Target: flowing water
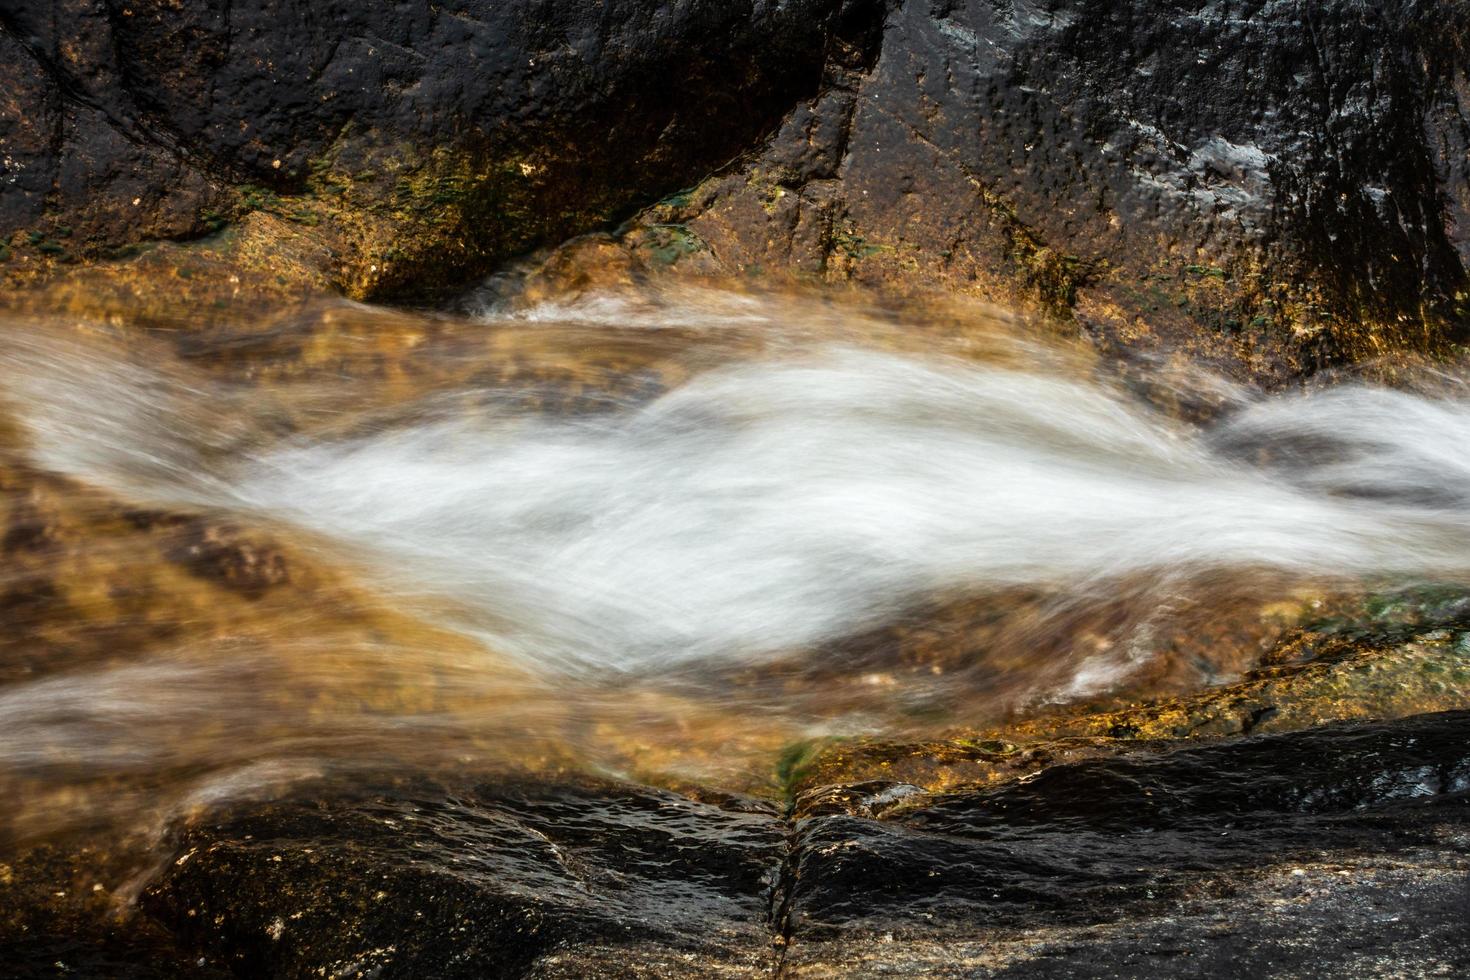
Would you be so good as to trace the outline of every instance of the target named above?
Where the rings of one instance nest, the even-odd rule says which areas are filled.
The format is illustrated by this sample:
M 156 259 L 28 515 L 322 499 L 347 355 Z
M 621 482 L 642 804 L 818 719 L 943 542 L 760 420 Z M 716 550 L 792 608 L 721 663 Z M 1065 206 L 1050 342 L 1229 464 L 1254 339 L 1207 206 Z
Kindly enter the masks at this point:
M 94 818 L 139 822 L 329 772 L 464 767 L 568 767 L 749 786 L 789 740 L 828 733 L 939 730 L 1107 693 L 1190 690 L 1240 674 L 1281 629 L 1268 612 L 1284 598 L 1387 581 L 1470 579 L 1470 391 L 1443 372 L 1402 390 L 1351 382 L 1266 396 L 1200 370 L 1157 367 L 1142 380 L 1109 373 L 1079 344 L 977 306 L 895 311 L 815 296 L 686 290 L 638 300 L 612 294 L 448 317 L 340 304 L 240 315 L 227 325 L 115 323 L 13 314 L 0 335 L 0 611 L 0 783 L 17 802 L 10 829 L 24 834 Z

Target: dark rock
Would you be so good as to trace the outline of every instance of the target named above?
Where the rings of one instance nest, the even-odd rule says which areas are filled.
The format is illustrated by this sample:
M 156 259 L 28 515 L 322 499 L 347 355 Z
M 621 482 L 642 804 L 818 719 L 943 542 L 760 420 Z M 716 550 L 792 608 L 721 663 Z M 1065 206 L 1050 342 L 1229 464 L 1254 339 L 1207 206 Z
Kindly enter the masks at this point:
M 646 947 L 696 973 L 759 967 L 768 955 L 767 897 L 784 850 L 784 829 L 767 814 L 731 811 L 655 790 L 615 785 L 509 785 L 481 786 L 462 795 L 427 792 L 352 802 L 282 804 L 191 831 L 164 877 L 152 886 L 144 904 L 155 917 L 246 975 L 515 976 L 539 966 L 556 973 L 556 957 L 598 947 Z M 694 963 L 678 954 L 698 953 Z
M 1157 917 L 1092 925 L 988 930 L 980 937 L 901 938 L 892 934 L 792 946 L 785 957 L 783 975 L 797 977 L 921 976 L 943 978 L 1090 978 L 1120 980 L 1270 976 L 1310 978 L 1458 976 L 1466 972 L 1467 905 L 1470 901 L 1470 864 L 1434 848 L 1398 853 L 1384 860 L 1329 855 L 1327 861 L 1265 871 L 1235 883 L 1228 892 L 1188 895 Z
M 175 936 L 143 917 L 123 915 L 117 896 L 142 871 L 133 855 L 114 853 L 88 846 L 43 845 L 17 856 L 0 840 L 0 968 L 6 977 L 103 977 L 121 980 L 163 980 L 167 978 L 199 978 L 203 980 L 229 976 L 228 972 L 196 952 L 181 949 Z
M 1424 347 L 1463 338 L 1470 324 L 1466 263 L 1470 255 L 1470 82 L 1467 77 L 1470 7 L 1453 0 L 1365 5 L 1349 0 L 1308 6 L 1231 0 L 1114 3 L 949 1 L 896 6 L 888 15 L 872 70 L 830 69 L 826 92 L 790 113 L 777 136 L 746 167 L 704 187 L 679 219 L 733 269 L 795 267 L 822 278 L 905 285 L 924 280 L 1032 301 L 1121 341 L 1206 328 L 1260 347 L 1283 342 L 1303 365 L 1400 346 Z
M 712 256 L 724 271 L 774 271 L 887 286 L 960 288 L 1072 318 L 1117 347 L 1192 339 L 1252 370 L 1285 373 L 1395 348 L 1439 350 L 1470 332 L 1470 12 L 1461 0 L 1295 5 L 1247 0 L 1022 4 L 978 0 L 885 6 L 873 0 L 583 5 L 547 0 L 396 5 L 208 3 L 0 0 L 0 60 L 13 80 L 0 100 L 1 225 L 11 278 L 146 239 L 206 234 L 250 210 L 301 231 L 320 276 L 357 296 L 428 292 L 466 279 L 510 255 L 604 223 L 700 177 L 774 132 L 743 164 L 660 207 L 638 238 L 655 263 Z
M 318 225 L 338 251 L 337 281 L 361 294 L 425 289 L 483 271 L 495 260 L 584 229 L 701 176 L 763 134 L 792 103 L 815 90 L 827 39 L 841 7 L 836 0 L 666 4 L 629 0 L 593 5 L 537 0 L 394 4 L 140 1 L 121 7 L 98 0 L 70 0 L 44 5 L 8 0 L 0 4 L 0 61 L 12 81 L 0 102 L 0 179 L 10 185 L 0 212 L 0 240 L 10 239 L 27 262 L 70 251 L 91 255 L 144 238 L 206 233 L 243 208 L 265 210 L 305 225 Z
M 48 957 L 118 975 L 163 976 L 223 970 L 244 976 L 858 976 L 873 975 L 1121 977 L 1214 976 L 1252 968 L 1312 977 L 1458 975 L 1470 964 L 1470 712 L 1454 712 L 1380 724 L 1345 726 L 1053 767 L 1034 779 L 1002 788 L 927 796 L 883 785 L 836 787 L 792 825 L 766 807 L 731 795 L 717 804 L 620 783 L 511 778 L 458 791 L 424 781 L 281 802 L 244 804 L 189 826 L 154 873 L 131 923 L 98 913 L 123 875 L 115 855 L 42 848 L 0 864 L 0 950 L 27 975 L 50 975 Z
M 814 817 L 799 824 L 783 890 L 785 934 L 811 942 L 890 934 L 910 937 L 975 935 L 986 930 L 1063 926 L 1081 927 L 1113 922 L 1157 923 L 1189 897 L 1235 895 L 1274 867 L 1368 853 L 1386 861 L 1392 854 L 1433 850 L 1441 866 L 1466 870 L 1470 856 L 1470 712 L 1450 712 L 1387 725 L 1338 727 L 1183 750 L 1155 758 L 1097 760 L 1050 768 L 1033 779 L 990 791 L 958 792 L 883 822 L 842 815 Z M 1457 887 L 1470 889 L 1470 874 L 1461 874 Z
M 24 262 L 87 255 L 130 242 L 200 233 L 202 213 L 226 206 L 227 196 L 221 182 L 210 179 L 172 144 L 154 137 L 131 113 L 106 36 L 102 8 L 82 10 L 83 4 L 0 4 L 0 61 L 8 82 L 0 98 L 0 241 L 16 251 L 6 264 L 13 271 Z M 62 69 L 46 64 L 18 33 L 28 19 L 45 20 L 58 55 L 65 52 L 82 78 L 59 75 Z

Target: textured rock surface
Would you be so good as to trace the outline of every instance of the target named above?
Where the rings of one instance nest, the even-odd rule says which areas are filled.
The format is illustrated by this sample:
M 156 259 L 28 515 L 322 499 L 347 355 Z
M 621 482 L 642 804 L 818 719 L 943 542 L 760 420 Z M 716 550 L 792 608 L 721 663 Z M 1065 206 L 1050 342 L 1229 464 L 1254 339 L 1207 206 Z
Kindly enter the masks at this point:
M 1470 249 L 1470 8 L 1461 0 L 1293 4 L 1255 0 L 1156 3 L 1030 2 L 653 4 L 306 5 L 283 14 L 270 4 L 134 3 L 124 10 L 88 0 L 0 5 L 0 54 L 14 81 L 0 101 L 1 230 L 11 279 L 144 240 L 203 235 L 248 212 L 272 216 L 310 240 L 276 275 L 368 295 L 412 294 L 463 281 L 512 254 L 593 227 L 700 178 L 742 151 L 744 159 L 657 206 L 621 240 L 649 264 L 748 274 L 787 274 L 886 287 L 961 289 L 1075 319 L 1105 343 L 1132 348 L 1189 339 L 1254 371 L 1280 374 L 1399 348 L 1439 349 L 1466 338 Z
M 1462 741 L 1467 717 L 1462 713 L 1418 718 L 1405 723 L 1260 738 L 1144 760 L 1097 761 L 1051 768 L 1034 780 L 990 792 L 956 793 L 877 822 L 832 814 L 799 823 L 784 903 L 786 930 L 793 939 L 785 963 L 790 975 L 870 975 L 889 967 L 948 976 L 1214 976 L 1264 966 L 1292 976 L 1433 975 L 1465 969 L 1470 867 L 1465 808 L 1470 769 Z
M 183 853 L 151 891 L 144 905 L 237 971 L 251 975 L 348 974 L 385 970 L 401 976 L 522 975 L 538 961 L 588 945 L 648 944 L 677 959 L 680 952 L 699 954 L 699 966 L 711 973 L 758 967 L 767 953 L 766 898 L 782 855 L 785 834 L 769 809 L 735 813 L 659 791 L 612 785 L 577 787 L 500 784 L 451 795 L 403 795 L 355 804 L 283 806 L 203 829 L 185 839 Z
M 824 93 L 790 113 L 773 139 L 743 167 L 707 182 L 655 218 L 687 231 L 689 252 L 708 248 L 719 268 L 736 271 L 795 269 L 821 279 L 908 287 L 918 282 L 970 289 L 1068 314 L 1105 339 L 1126 344 L 1205 328 L 1242 346 L 1247 360 L 1285 355 L 1292 367 L 1463 338 L 1470 312 L 1465 267 L 1470 255 L 1470 86 L 1465 73 L 1470 8 L 1460 2 L 1363 4 L 1351 0 L 1313 5 L 1262 2 L 1008 3 L 973 1 L 899 4 L 889 14 L 867 60 L 831 59 Z
M 794 947 L 785 958 L 783 975 L 793 977 L 855 977 L 909 975 L 948 978 L 1002 977 L 1131 978 L 1225 977 L 1249 974 L 1310 978 L 1454 976 L 1464 971 L 1465 907 L 1470 880 L 1463 856 L 1464 838 L 1458 839 L 1456 851 L 1412 850 L 1379 860 L 1331 855 L 1326 862 L 1306 862 L 1266 870 L 1222 894 L 1190 896 L 1159 917 L 1091 925 L 999 930 L 983 939 L 898 939 L 889 935 Z
M 1419 718 L 1396 725 L 1329 729 L 1177 751 L 1155 758 L 1096 760 L 1048 768 L 1032 779 L 988 791 L 959 792 L 904 809 L 877 823 L 838 816 L 812 818 L 798 826 L 795 875 L 786 899 L 794 932 L 820 937 L 825 931 L 891 926 L 896 915 L 920 931 L 983 919 L 989 925 L 1096 919 L 1127 905 L 1163 910 L 1184 889 L 1208 888 L 1210 873 L 1259 865 L 1263 856 L 1288 861 L 1319 847 L 1389 849 L 1419 818 L 1403 819 L 1395 808 L 1402 802 L 1445 796 L 1444 805 L 1459 813 L 1470 782 L 1470 756 L 1461 742 L 1468 718 L 1462 713 Z
M 122 7 L 94 0 L 42 4 L 0 3 L 0 61 L 12 83 L 0 98 L 1 236 L 20 264 L 99 254 L 140 240 L 204 234 L 244 210 L 264 210 L 313 228 L 333 247 L 332 279 L 357 294 L 422 290 L 473 274 L 497 259 L 588 227 L 721 164 L 766 130 L 793 101 L 813 91 L 839 5 L 830 1 L 654 4 L 640 0 L 594 5 L 547 2 L 427 4 L 138 2 Z
M 375 975 L 390 976 L 780 975 L 1133 976 L 1213 975 L 1266 965 L 1294 976 L 1451 975 L 1467 969 L 1470 889 L 1470 714 L 1459 712 L 1058 766 L 1025 783 L 901 802 L 878 820 L 841 808 L 789 822 L 767 804 L 730 797 L 714 804 L 618 783 L 509 780 L 450 790 L 421 783 L 313 800 L 241 807 L 189 827 L 147 885 L 132 925 L 86 914 L 93 880 L 113 882 L 100 855 L 35 855 L 0 875 L 10 914 L 0 920 L 0 939 L 32 976 L 70 958 L 72 970 L 111 966 L 141 976 L 217 971 L 253 976 Z M 42 897 L 42 889 L 58 866 L 66 886 Z

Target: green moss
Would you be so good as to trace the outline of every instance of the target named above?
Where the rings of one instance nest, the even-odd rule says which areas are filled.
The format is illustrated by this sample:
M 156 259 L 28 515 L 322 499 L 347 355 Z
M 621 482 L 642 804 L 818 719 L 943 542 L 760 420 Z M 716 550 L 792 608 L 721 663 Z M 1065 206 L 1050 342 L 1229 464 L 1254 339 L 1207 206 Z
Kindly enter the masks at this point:
M 1334 641 L 1342 641 L 1371 646 L 1378 646 L 1402 643 L 1427 630 L 1442 628 L 1470 627 L 1470 596 L 1464 587 L 1431 583 L 1417 585 L 1370 594 L 1351 607 L 1303 624 L 1303 632 Z
M 671 223 L 669 224 L 650 224 L 645 226 L 649 234 L 648 238 L 639 244 L 643 247 L 649 249 L 654 260 L 664 265 L 673 265 L 682 258 L 708 248 L 707 243 L 683 224 Z
M 814 765 L 822 755 L 825 749 L 833 743 L 833 739 L 808 739 L 791 743 L 782 749 L 777 758 L 774 772 L 776 780 L 784 798 L 789 802 L 794 799 L 797 788 L 810 773 Z
M 1431 583 L 1413 586 L 1391 592 L 1372 595 L 1364 603 L 1364 610 L 1374 623 L 1409 622 L 1419 625 L 1437 625 L 1465 618 L 1470 614 L 1470 598 L 1463 587 Z
M 680 209 L 690 206 L 696 188 L 690 187 L 669 195 L 657 202 L 656 207 L 662 207 Z
M 242 207 L 248 211 L 259 210 L 277 214 L 281 214 L 284 207 L 284 203 L 281 197 L 273 191 L 267 188 L 252 184 L 244 184 L 239 187 Z
M 440 208 L 461 205 L 467 200 L 469 183 L 464 174 L 451 172 L 446 173 L 429 170 L 400 175 L 394 186 L 394 199 L 397 206 L 422 214 Z
M 832 231 L 829 241 L 831 251 L 853 260 L 861 260 L 882 252 L 892 250 L 890 246 L 870 242 L 856 231 L 855 227 L 845 222 Z
M 961 738 L 955 740 L 954 744 L 988 756 L 1003 757 L 1013 755 L 1021 751 L 1021 747 L 1003 739 L 995 738 Z
M 587 186 L 581 161 L 521 153 L 498 157 L 450 147 L 423 148 L 400 142 L 365 147 L 363 138 L 347 140 L 345 135 L 327 151 L 307 161 L 304 192 L 285 196 L 250 183 L 237 187 L 239 211 L 261 211 L 314 231 L 310 237 L 333 252 L 332 282 L 350 297 L 362 299 L 391 295 L 401 299 L 434 297 L 506 258 L 600 224 L 629 203 L 624 192 Z M 674 230 L 658 239 L 656 258 L 670 263 L 705 246 L 696 237 Z
M 109 260 L 122 260 L 136 257 L 154 248 L 156 243 L 131 243 L 105 250 L 102 255 Z
M 1160 282 L 1174 282 L 1170 277 L 1146 276 L 1141 278 L 1142 287 L 1124 286 L 1124 293 L 1130 303 L 1142 310 L 1149 312 L 1157 312 L 1163 308 L 1174 304 L 1177 297 L 1162 286 Z

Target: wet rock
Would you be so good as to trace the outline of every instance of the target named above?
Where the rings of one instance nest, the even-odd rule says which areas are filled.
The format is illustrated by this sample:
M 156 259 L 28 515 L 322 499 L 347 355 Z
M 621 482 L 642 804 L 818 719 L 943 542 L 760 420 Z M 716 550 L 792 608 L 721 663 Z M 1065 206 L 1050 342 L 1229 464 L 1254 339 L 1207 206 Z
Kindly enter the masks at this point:
M 69 262 L 135 242 L 203 233 L 203 216 L 228 208 L 229 194 L 225 181 L 213 177 L 169 139 L 163 126 L 143 120 L 129 104 L 104 5 L 84 2 L 56 4 L 43 9 L 27 3 L 0 4 L 0 62 L 10 83 L 0 98 L 0 222 L 0 271 L 8 277 L 22 277 L 30 267 Z
M 1379 594 L 1343 603 L 1330 614 L 1288 631 L 1239 681 L 1191 694 L 1120 703 L 1081 703 L 987 727 L 952 730 L 940 738 L 900 739 L 872 737 L 829 741 L 814 747 L 789 787 L 800 811 L 809 795 L 815 806 L 831 786 L 872 780 L 909 783 L 934 792 L 968 784 L 997 784 L 1025 778 L 1056 764 L 1174 745 L 1180 740 L 1210 741 L 1239 735 L 1290 732 L 1346 720 L 1385 720 L 1462 707 L 1470 675 L 1470 627 L 1462 588 L 1425 588 Z
M 1470 28 L 1462 3 L 1286 5 L 1236 2 L 1001 4 L 978 1 L 892 7 L 865 59 L 830 59 L 823 93 L 789 113 L 776 136 L 746 164 L 703 184 L 652 221 L 682 228 L 728 272 L 779 271 L 907 290 L 921 284 L 967 289 L 1070 317 L 1117 347 L 1212 336 L 1230 342 L 1206 348 L 1260 370 L 1297 370 L 1323 359 L 1377 355 L 1389 348 L 1430 348 L 1463 337 L 1470 322 L 1465 264 L 1470 253 L 1470 169 L 1465 40 Z
M 1107 346 L 1126 351 L 1183 344 L 1241 371 L 1280 377 L 1330 361 L 1400 350 L 1440 350 L 1464 336 L 1470 319 L 1470 123 L 1466 9 L 1456 1 L 1291 5 L 1236 2 L 1016 5 L 984 2 L 886 6 L 861 0 L 650 8 L 634 0 L 603 9 L 549 2 L 304 10 L 284 16 L 270 4 L 132 4 L 125 13 L 93 0 L 69 0 L 44 11 L 22 2 L 0 6 L 0 57 L 16 80 L 0 103 L 0 161 L 10 191 L 0 206 L 1 269 L 15 282 L 157 239 L 228 233 L 200 259 L 168 249 L 128 280 L 189 275 L 242 281 L 207 296 L 335 287 L 357 296 L 428 293 L 481 273 L 505 257 L 602 225 L 682 185 L 625 230 L 618 248 L 586 249 L 578 261 L 612 266 L 619 280 L 653 271 L 785 275 L 893 289 L 965 290 L 1078 323 Z M 700 180 L 742 150 L 742 162 Z M 606 280 L 584 266 L 571 280 Z
M 594 6 L 552 2 L 369 5 L 316 4 L 284 10 L 274 3 L 137 2 L 124 9 L 95 0 L 72 0 L 44 7 L 14 1 L 0 4 L 0 62 L 16 82 L 0 100 L 0 170 L 8 188 L 0 219 L 12 275 L 150 239 L 208 234 L 246 211 L 265 212 L 312 231 L 333 253 L 326 272 L 336 284 L 358 295 L 427 290 L 484 271 L 495 261 L 584 229 L 694 179 L 738 152 L 817 86 L 823 49 L 840 5 L 836 2 L 648 4 L 639 0 Z
M 268 543 L 249 540 L 235 528 L 196 521 L 180 534 L 180 539 L 167 553 L 168 558 L 181 564 L 193 574 L 249 597 L 258 597 L 270 589 L 290 582 L 290 571 L 286 556 L 280 549 Z
M 564 785 L 486 785 L 453 795 L 430 791 L 350 802 L 282 804 L 194 829 L 182 841 L 180 854 L 144 898 L 150 913 L 242 974 L 288 976 L 369 973 L 391 976 L 577 975 L 591 961 L 624 973 L 673 973 L 679 975 L 728 975 L 763 969 L 768 952 L 767 897 L 784 849 L 784 828 L 768 814 L 732 811 L 655 790 L 609 784 Z
M 1330 976 L 1376 960 L 1393 975 L 1417 975 L 1449 964 L 1464 969 L 1470 922 L 1462 914 L 1470 889 L 1470 713 L 1455 712 L 1394 723 L 1256 738 L 1150 758 L 1092 761 L 1051 768 L 1034 780 L 991 791 L 957 792 L 879 822 L 835 814 L 801 821 L 783 882 L 781 928 L 791 941 L 784 963 L 793 975 L 877 972 L 878 967 L 937 968 L 942 976 L 1167 976 L 1186 968 L 1204 975 L 1233 958 L 1279 956 L 1309 976 Z
M 785 956 L 783 977 L 857 977 L 906 975 L 945 978 L 976 977 L 1157 978 L 1238 976 L 1242 974 L 1332 978 L 1351 976 L 1454 976 L 1465 971 L 1465 906 L 1470 897 L 1470 869 L 1461 856 L 1428 849 L 1400 853 L 1383 860 L 1353 857 L 1275 868 L 1243 879 L 1223 894 L 1191 895 L 1157 918 L 1090 925 L 996 930 L 982 939 L 877 937 L 793 947 Z
M 7 977 L 104 977 L 132 980 L 197 977 L 207 980 L 229 976 L 228 972 L 197 952 L 181 949 L 175 937 L 150 920 L 126 914 L 131 882 L 144 872 L 135 855 L 85 845 L 79 846 L 62 844 L 41 846 L 17 856 L 0 842 L 0 952 Z
M 768 806 L 730 795 L 702 803 L 669 792 L 584 778 L 515 776 L 458 788 L 416 780 L 353 790 L 320 785 L 289 801 L 235 805 L 185 826 L 154 871 L 131 920 L 107 914 L 109 894 L 125 894 L 128 879 L 105 854 L 42 847 L 0 866 L 0 888 L 12 911 L 0 919 L 0 944 L 34 975 L 49 975 L 44 957 L 68 948 L 75 964 L 116 964 L 123 975 L 168 976 L 182 963 L 249 976 L 868 976 L 1210 976 L 1249 963 L 1306 976 L 1454 974 L 1466 968 L 1470 863 L 1470 712 L 1456 712 L 1054 766 L 1025 783 L 927 796 L 896 785 L 833 787 L 820 810 L 788 822 Z

